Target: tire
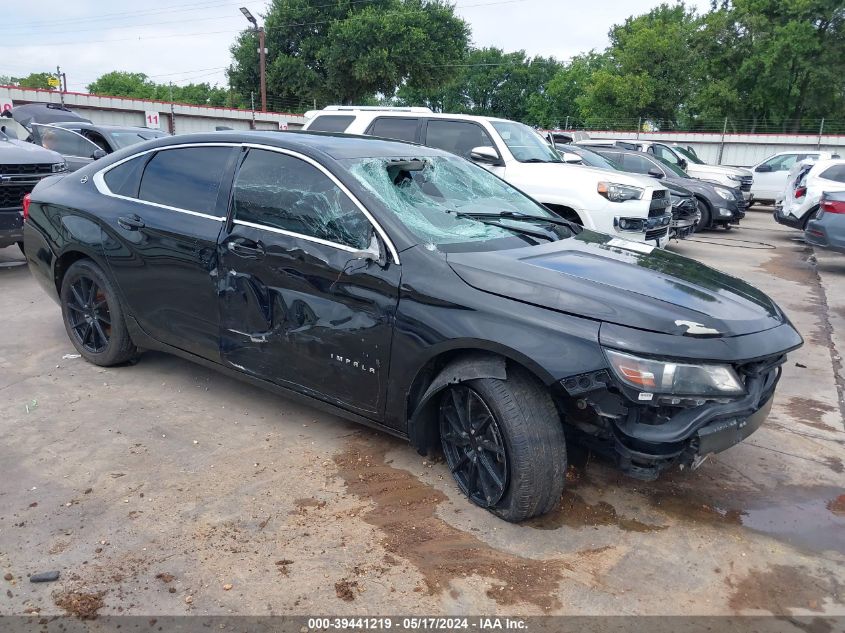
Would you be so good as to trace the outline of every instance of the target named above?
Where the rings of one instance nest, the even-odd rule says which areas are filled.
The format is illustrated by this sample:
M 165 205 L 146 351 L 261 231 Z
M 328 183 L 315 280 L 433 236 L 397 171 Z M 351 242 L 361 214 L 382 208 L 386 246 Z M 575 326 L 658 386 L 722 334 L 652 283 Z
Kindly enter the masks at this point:
M 26 255 L 24 243 L 23 241 L 18 241 L 17 244 L 22 254 Z
M 697 199 L 698 208 L 701 214 L 701 219 L 695 228 L 694 233 L 698 233 L 711 227 L 712 215 L 708 204 L 701 199 Z
M 452 385 L 445 390 L 441 399 L 440 416 L 441 440 L 446 461 L 459 487 L 475 503 L 509 522 L 519 522 L 548 512 L 558 505 L 564 487 L 567 464 L 566 444 L 562 422 L 548 391 L 524 370 L 509 370 L 507 380 L 485 378 Z M 479 400 L 493 418 L 485 424 L 476 424 L 475 428 L 485 428 L 472 439 L 468 433 L 460 435 L 454 419 L 468 398 L 473 401 L 463 412 L 470 418 L 484 419 L 484 408 L 479 405 Z M 495 479 L 489 475 L 491 466 L 503 473 L 501 489 L 495 486 Z M 495 487 L 498 494 L 488 495 L 488 487 Z M 495 446 L 495 452 L 484 447 Z M 473 481 L 474 468 L 478 473 Z
M 63 320 L 67 334 L 77 351 L 87 360 L 93 364 L 106 367 L 124 363 L 137 356 L 137 349 L 131 340 L 124 319 L 124 314 L 113 285 L 98 265 L 86 258 L 71 264 L 62 281 L 60 296 Z

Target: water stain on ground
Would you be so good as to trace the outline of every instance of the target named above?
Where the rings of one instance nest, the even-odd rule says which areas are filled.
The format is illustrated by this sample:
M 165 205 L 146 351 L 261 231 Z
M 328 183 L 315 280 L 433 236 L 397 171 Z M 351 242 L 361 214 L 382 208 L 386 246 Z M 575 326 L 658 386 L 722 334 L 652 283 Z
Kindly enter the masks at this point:
M 599 501 L 593 504 L 587 502 L 579 494 L 569 489 L 565 489 L 559 504 L 555 509 L 544 515 L 527 521 L 523 524 L 541 530 L 552 530 L 564 527 L 577 528 L 607 526 L 613 526 L 626 531 L 643 533 L 663 530 L 668 526 L 647 524 L 636 519 L 619 515 L 612 505 L 604 501 Z
M 785 406 L 788 413 L 792 418 L 802 424 L 821 430 L 830 431 L 836 430 L 829 425 L 821 421 L 824 414 L 832 412 L 836 410 L 836 408 L 825 403 L 812 398 L 802 397 L 792 397 Z
M 486 595 L 501 605 L 528 603 L 547 611 L 561 606 L 556 596 L 559 583 L 567 576 L 589 577 L 608 550 L 603 549 L 580 552 L 565 560 L 538 560 L 521 557 L 497 550 L 473 535 L 455 528 L 436 515 L 437 506 L 448 499 L 445 495 L 408 472 L 385 463 L 385 454 L 392 447 L 388 440 L 377 436 L 369 439 L 357 438 L 350 441 L 347 449 L 334 460 L 349 492 L 373 502 L 374 507 L 361 515 L 366 522 L 380 529 L 384 536 L 381 544 L 391 555 L 408 560 L 422 573 L 428 594 L 435 595 L 447 590 L 452 579 L 475 575 L 492 579 Z
M 756 610 L 764 610 L 776 615 L 790 615 L 792 609 L 822 611 L 825 602 L 842 603 L 842 589 L 834 579 L 815 576 L 806 568 L 799 566 L 774 565 L 765 570 L 753 569 L 739 581 L 729 576 L 724 580 L 732 590 L 729 601 L 730 608 L 737 612 Z

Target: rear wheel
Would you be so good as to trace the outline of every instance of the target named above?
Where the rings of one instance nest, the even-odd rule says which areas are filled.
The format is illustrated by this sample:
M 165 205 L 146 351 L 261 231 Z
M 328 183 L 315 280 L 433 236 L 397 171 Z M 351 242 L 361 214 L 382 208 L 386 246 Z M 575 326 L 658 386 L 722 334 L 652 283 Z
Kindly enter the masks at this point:
M 549 512 L 559 501 L 565 481 L 566 463 L 566 445 L 561 421 L 549 394 L 534 378 L 522 371 L 509 371 L 507 380 L 484 378 L 450 386 L 442 395 L 439 415 L 441 440 L 446 461 L 459 487 L 472 501 L 508 521 L 517 522 Z
M 84 259 L 76 262 L 68 269 L 62 281 L 60 296 L 64 322 L 67 333 L 77 351 L 90 362 L 102 366 L 110 366 L 126 362 L 136 355 L 137 351 L 129 336 L 124 320 L 123 312 L 112 284 L 98 266 L 90 260 Z

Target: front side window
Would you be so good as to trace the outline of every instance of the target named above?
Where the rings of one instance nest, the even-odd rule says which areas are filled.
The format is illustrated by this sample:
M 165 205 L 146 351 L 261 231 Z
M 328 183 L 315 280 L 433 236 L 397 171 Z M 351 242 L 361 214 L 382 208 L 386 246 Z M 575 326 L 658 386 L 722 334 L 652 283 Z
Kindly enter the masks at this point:
M 520 162 L 562 162 L 558 153 L 551 147 L 544 140 L 536 131 L 524 124 L 508 121 L 495 121 L 491 123 L 515 159 Z
M 78 133 L 67 129 L 47 125 L 33 124 L 33 140 L 44 148 L 54 151 L 65 156 L 83 158 L 93 158 L 93 153 L 101 148 Z
M 502 247 L 524 246 L 525 242 L 507 228 L 491 225 L 470 217 L 460 217 L 460 212 L 497 214 L 507 212 L 555 218 L 551 212 L 481 167 L 455 157 L 435 156 L 423 158 L 359 158 L 340 161 L 352 176 L 411 232 L 424 244 L 438 246 L 465 245 L 503 239 Z M 508 225 L 511 221 L 503 218 L 500 223 Z M 514 225 L 531 228 L 524 223 Z
M 214 214 L 221 180 L 232 151 L 231 147 L 207 146 L 163 150 L 156 153 L 146 166 L 140 183 L 139 198 L 146 201 L 192 211 L 209 214 Z
M 623 157 L 623 164 L 626 171 L 628 171 L 643 174 L 648 174 L 653 169 L 657 169 L 659 168 L 655 165 L 643 155 L 635 154 L 625 154 Z
M 672 164 L 677 164 L 680 162 L 674 152 L 667 147 L 661 144 L 657 144 L 652 146 L 653 151 L 654 155 Z
M 473 149 L 477 147 L 489 147 L 495 149 L 495 145 L 490 137 L 482 127 L 475 123 L 464 121 L 430 120 L 427 125 L 426 140 L 425 144 L 469 159 Z
M 115 150 L 130 146 L 144 141 L 167 136 L 165 132 L 150 130 L 114 130 L 107 133 L 111 140 Z
M 373 228 L 368 219 L 344 192 L 328 177 L 318 169 L 303 160 L 273 151 L 252 149 L 241 166 L 234 187 L 234 219 L 363 250 L 369 246 Z
M 380 137 L 413 142 L 416 141 L 419 120 L 415 118 L 387 117 L 379 117 L 373 122 L 368 131 L 367 134 Z
M 679 146 L 675 146 L 675 151 L 682 156 L 689 162 L 693 164 L 705 164 L 697 155 L 689 150 Z M 673 162 L 677 163 L 677 159 Z

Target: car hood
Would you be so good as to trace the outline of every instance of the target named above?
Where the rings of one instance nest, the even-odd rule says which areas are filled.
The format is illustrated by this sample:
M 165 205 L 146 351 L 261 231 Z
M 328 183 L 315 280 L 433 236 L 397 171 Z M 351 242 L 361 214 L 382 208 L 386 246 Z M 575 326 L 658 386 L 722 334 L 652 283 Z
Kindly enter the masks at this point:
M 559 163 L 516 163 L 508 163 L 506 170 L 506 180 L 518 187 L 523 186 L 530 186 L 533 192 L 545 189 L 553 192 L 563 186 L 577 183 L 579 187 L 584 186 L 588 183 L 597 183 L 603 181 L 610 181 L 620 184 L 638 187 L 649 190 L 663 187 L 654 178 L 577 164 Z
M 46 163 L 59 163 L 64 161 L 62 156 L 52 151 L 31 143 L 12 139 L 5 139 L 0 136 L 0 163 L 8 164 L 12 163 L 21 164 Z
M 689 163 L 686 171 L 690 173 L 694 172 L 726 175 L 744 176 L 742 177 L 753 176 L 752 172 L 748 169 L 714 165 Z
M 511 299 L 582 317 L 666 334 L 696 336 L 737 336 L 766 330 L 784 323 L 785 317 L 771 299 L 747 283 L 687 258 L 643 244 L 585 230 L 573 237 L 544 245 L 516 249 L 482 252 L 449 253 L 446 259 L 457 275 L 474 288 Z

